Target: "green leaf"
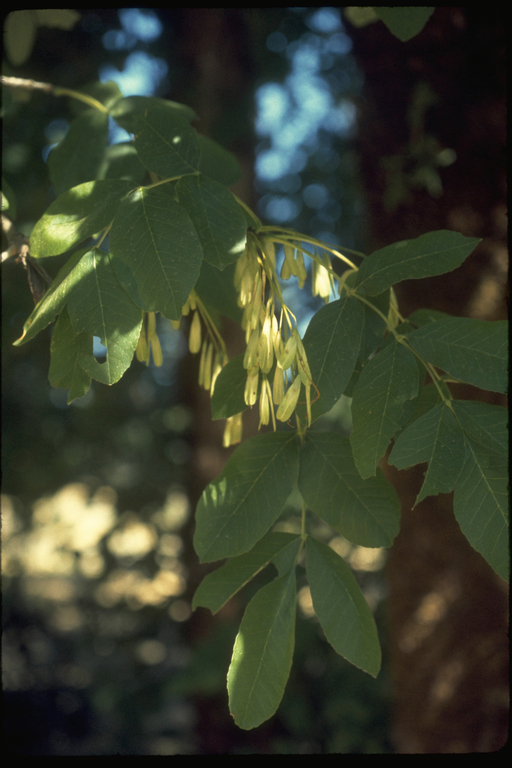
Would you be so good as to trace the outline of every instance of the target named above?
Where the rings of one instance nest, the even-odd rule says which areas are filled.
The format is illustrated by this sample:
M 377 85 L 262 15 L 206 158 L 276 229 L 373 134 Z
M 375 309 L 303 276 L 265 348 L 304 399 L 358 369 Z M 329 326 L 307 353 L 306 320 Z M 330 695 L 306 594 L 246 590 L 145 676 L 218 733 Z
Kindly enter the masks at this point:
M 467 237 L 455 232 L 442 230 L 425 234 L 413 240 L 399 242 L 376 251 L 364 260 L 357 273 L 356 288 L 371 296 L 378 295 L 395 284 L 407 279 L 418 279 L 441 274 L 451 271 L 460 265 L 481 240 Z
M 137 306 L 148 312 L 160 312 L 169 319 L 177 320 L 181 317 L 182 309 L 199 275 L 203 254 L 198 236 L 184 208 L 165 193 L 156 188 L 138 190 L 122 202 L 114 219 L 110 235 L 110 245 L 113 267 L 122 285 Z
M 366 547 L 389 547 L 398 533 L 400 524 L 400 504 L 392 485 L 387 481 L 381 471 L 377 469 L 377 476 L 364 480 L 360 476 L 354 463 L 349 439 L 338 433 L 309 432 L 300 453 L 299 491 L 309 508 L 335 530 L 353 543 Z
M 54 27 L 65 30 L 70 30 L 81 18 L 81 14 L 74 10 L 70 9 L 38 9 L 33 12 L 36 16 L 38 23 L 42 26 Z
M 508 527 L 508 412 L 506 408 L 485 403 L 469 401 L 452 401 L 456 416 L 466 436 L 467 452 L 466 464 L 455 488 L 454 505 L 455 513 L 462 530 L 474 548 L 481 552 L 494 570 L 504 579 L 508 579 L 509 559 L 508 544 L 509 540 Z
M 21 66 L 29 58 L 32 51 L 36 36 L 37 30 L 37 23 L 32 10 L 22 10 L 8 13 L 4 21 L 4 35 L 3 39 L 6 53 L 11 65 L 15 67 Z
M 344 297 L 321 308 L 311 319 L 303 341 L 313 381 L 320 394 L 320 398 L 311 406 L 313 420 L 330 410 L 342 395 L 355 368 L 359 353 L 365 318 L 362 303 L 352 297 Z M 305 406 L 298 413 L 305 415 Z M 312 401 L 315 396 L 312 391 Z
M 400 470 L 425 461 L 429 464 L 423 485 L 415 503 L 417 504 L 428 496 L 449 492 L 453 489 L 465 463 L 466 453 L 464 435 L 451 409 L 444 403 L 440 403 L 418 419 L 402 433 L 396 441 L 388 461 Z
M 508 387 L 508 321 L 488 321 L 455 317 L 451 317 L 430 323 L 409 334 L 408 339 L 411 346 L 426 360 L 456 378 L 483 389 L 505 393 Z
M 370 299 L 367 297 L 365 303 L 361 302 L 364 314 L 364 323 L 359 354 L 359 361 L 364 364 L 368 358 L 381 344 L 387 329 L 386 319 L 388 315 L 390 306 L 390 289 Z M 352 271 L 346 276 L 345 283 L 348 289 L 354 289 L 357 277 L 357 271 Z M 384 318 L 372 308 L 374 307 L 381 312 Z
M 23 335 L 13 345 L 20 346 L 33 338 L 53 321 L 64 307 L 72 289 L 80 279 L 80 274 L 76 268 L 82 257 L 89 249 L 82 249 L 74 254 L 59 271 L 43 297 L 24 324 Z
M 423 308 L 411 314 L 408 318 L 409 323 L 416 327 L 421 327 L 431 322 L 449 318 L 453 316 L 438 310 Z
M 407 402 L 417 397 L 419 384 L 419 370 L 413 353 L 400 343 L 394 341 L 384 346 L 382 350 L 365 365 L 354 388 L 352 406 L 353 430 L 350 438 L 355 462 L 361 477 L 366 478 L 375 474 L 378 461 L 382 458 L 392 438 L 401 425 L 410 417 L 413 404 Z
M 49 380 L 52 386 L 70 390 L 68 400 L 68 404 L 74 400 L 84 396 L 89 390 L 91 383 L 91 378 L 83 369 L 80 364 L 80 360 L 83 355 L 92 355 L 93 345 L 93 339 L 91 335 L 86 333 L 75 334 L 66 307 L 64 307 L 53 330 L 51 345 L 51 362 L 49 372 Z
M 151 106 L 135 119 L 135 128 L 134 145 L 141 161 L 146 168 L 164 178 L 174 177 L 197 172 L 200 156 L 200 150 L 196 131 L 190 125 L 187 119 L 167 108 L 165 104 L 157 106 Z
M 381 653 L 376 625 L 371 612 L 351 570 L 341 557 L 326 545 L 309 536 L 306 542 L 306 573 L 311 592 L 313 607 L 327 639 L 337 653 L 359 668 L 376 677 L 379 672 L 381 663 Z
M 121 202 L 133 187 L 130 182 L 117 179 L 107 179 L 81 184 L 60 195 L 50 206 L 35 226 L 30 237 L 30 253 L 37 258 L 59 255 L 99 232 L 111 223 Z
M 197 134 L 201 155 L 198 167 L 198 170 L 203 174 L 226 186 L 229 186 L 237 182 L 241 176 L 241 169 L 235 156 L 211 138 L 201 134 Z
M 247 237 L 247 229 L 244 216 L 239 205 L 232 194 L 222 185 L 206 177 L 194 176 L 183 176 L 176 187 L 179 200 L 186 210 L 193 223 L 202 245 L 205 260 L 221 271 L 227 265 L 237 260 L 244 251 Z
M 84 87 L 79 89 L 79 92 L 92 97 L 109 109 L 122 98 L 122 93 L 116 82 L 111 81 L 99 82 L 100 81 L 93 82 Z M 80 114 L 91 107 L 83 102 L 76 99 L 69 99 L 70 108 L 74 114 Z
M 509 417 L 508 410 L 504 407 L 476 401 L 451 401 L 458 420 L 468 437 L 480 443 L 489 450 L 493 451 L 508 462 L 509 435 L 508 424 Z
M 234 285 L 235 264 L 230 264 L 221 272 L 203 259 L 199 276 L 194 289 L 207 308 L 227 317 L 240 325 L 243 313 L 237 302 L 237 294 Z
M 414 410 L 412 414 L 395 434 L 395 443 L 401 434 L 419 418 L 424 415 L 443 401 L 438 389 L 432 382 L 420 388 L 420 392 L 418 397 L 414 402 Z
M 436 8 L 434 7 L 375 7 L 374 10 L 377 15 L 384 23 L 392 33 L 396 37 L 403 42 L 407 41 L 418 34 L 423 28 Z
M 80 360 L 80 364 L 91 377 L 105 384 L 110 385 L 118 381 L 130 365 L 139 339 L 142 322 L 142 312 L 131 300 L 123 289 L 110 265 L 109 255 L 96 248 L 87 252 L 82 258 L 76 268 L 77 282 L 70 294 L 68 301 L 68 309 L 75 334 L 85 332 L 99 337 L 107 350 L 106 362 L 100 363 L 90 354 L 84 354 Z
M 185 105 L 155 97 L 135 96 L 130 96 L 119 100 L 111 107 L 110 114 L 120 126 L 130 133 L 135 133 L 137 120 L 150 108 L 162 111 L 166 110 L 171 117 L 171 119 L 176 116 L 183 117 L 189 121 L 198 119 L 196 114 L 193 109 Z
M 66 136 L 50 153 L 48 159 L 48 166 L 50 175 L 56 194 L 60 195 L 70 189 L 85 182 L 96 179 L 98 170 L 102 163 L 108 136 L 108 114 L 95 109 L 89 109 L 71 122 L 69 130 Z
M 202 563 L 238 555 L 250 550 L 277 520 L 284 507 L 286 500 L 297 482 L 299 461 L 296 433 L 277 432 L 259 435 L 245 441 L 234 451 L 221 474 L 207 486 L 199 502 L 196 512 L 196 529 L 194 537 L 194 547 Z
M 385 318 L 383 318 L 369 306 L 363 303 L 364 314 L 365 318 L 360 350 L 359 359 L 364 365 L 368 358 L 382 343 L 387 327 L 385 319 L 388 315 L 390 302 L 390 291 L 388 290 L 372 298 L 371 304 L 381 311 Z
M 215 613 L 277 555 L 284 552 L 294 543 L 301 543 L 301 537 L 294 534 L 270 531 L 248 552 L 233 558 L 229 558 L 226 563 L 205 577 L 196 591 L 192 603 L 192 608 L 205 607 Z
M 134 186 L 141 185 L 147 173 L 147 169 L 142 164 L 134 147 L 132 142 L 123 142 L 109 146 L 106 148 L 102 164 L 98 172 L 98 179 L 117 179 L 129 181 Z
M 281 701 L 289 675 L 293 658 L 296 604 L 296 572 L 292 570 L 264 587 L 256 594 L 247 607 L 235 643 L 228 675 L 229 708 L 236 724 L 246 730 L 257 727 L 275 713 Z
M 247 371 L 243 365 L 244 354 L 240 354 L 235 357 L 224 366 L 217 377 L 213 394 L 211 399 L 212 419 L 225 419 L 237 414 L 246 410 L 248 406 L 245 402 L 244 397 L 245 386 L 247 378 Z
M 454 500 L 454 512 L 461 529 L 473 548 L 480 552 L 497 574 L 508 581 L 509 575 L 509 522 L 508 518 L 509 504 L 508 494 L 509 474 L 508 462 L 504 457 L 500 459 L 495 452 L 470 437 L 466 436 L 467 456 L 465 465 L 455 487 Z
M 299 554 L 303 543 L 302 536 L 290 534 L 285 534 L 288 536 L 294 536 L 285 547 L 272 558 L 272 563 L 277 569 L 279 577 L 289 572 L 292 568 L 294 569 L 297 563 Z

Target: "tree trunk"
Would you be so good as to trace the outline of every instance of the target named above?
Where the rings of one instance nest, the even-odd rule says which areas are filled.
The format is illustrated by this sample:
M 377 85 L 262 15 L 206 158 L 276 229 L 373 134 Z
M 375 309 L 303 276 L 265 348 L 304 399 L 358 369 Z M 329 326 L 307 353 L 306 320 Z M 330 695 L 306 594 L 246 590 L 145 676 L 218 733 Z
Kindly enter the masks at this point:
M 199 132 L 212 137 L 236 155 L 242 170 L 241 180 L 231 188 L 245 203 L 254 209 L 254 145 L 251 107 L 255 75 L 250 55 L 249 34 L 243 9 L 196 8 L 160 12 L 161 16 L 171 15 L 173 23 L 165 26 L 174 30 L 177 49 L 172 59 L 179 64 L 179 76 L 175 86 L 165 97 L 193 106 L 200 121 L 195 124 Z M 193 412 L 193 430 L 188 492 L 191 508 L 195 509 L 206 485 L 219 475 L 233 449 L 222 448 L 224 421 L 213 421 L 211 417 L 210 395 L 197 384 L 199 357 L 187 355 L 182 364 L 181 377 L 184 404 Z M 229 715 L 224 676 L 219 694 L 202 692 L 194 696 L 198 719 L 195 730 L 199 754 L 228 753 L 237 742 L 265 741 L 265 735 L 241 734 Z M 212 616 L 209 611 L 201 610 L 194 613 L 186 627 L 189 642 L 193 648 L 206 641 L 215 649 L 217 633 L 226 622 L 241 620 L 244 607 L 235 599 L 218 615 Z M 192 543 L 194 524 L 192 520 L 183 532 L 186 550 L 185 561 L 189 570 L 187 596 L 190 600 L 207 571 L 199 567 Z M 244 332 L 234 323 L 224 318 L 222 331 L 230 358 L 245 350 Z M 255 411 L 244 414 L 244 439 L 257 431 L 257 424 Z M 216 660 L 227 672 L 231 653 L 230 644 L 223 643 L 225 653 Z M 213 650 L 209 665 L 215 664 Z
M 482 243 L 457 271 L 437 278 L 402 283 L 397 291 L 400 307 L 406 316 L 423 305 L 453 314 L 491 320 L 506 318 L 506 240 L 504 47 L 505 31 L 503 16 L 493 9 L 437 8 L 421 34 L 404 44 L 394 37 L 381 22 L 357 30 L 346 24 L 354 43 L 354 53 L 367 81 L 359 113 L 359 151 L 362 180 L 368 205 L 368 237 L 371 250 L 433 230 L 449 229 L 482 238 Z M 496 751 L 506 742 L 508 725 L 508 602 L 506 585 L 468 543 L 453 516 L 451 494 L 428 498 L 411 510 L 423 476 L 418 469 L 401 473 L 388 466 L 384 469 L 397 488 L 403 503 L 401 531 L 392 549 L 388 565 L 390 648 L 394 690 L 394 742 L 398 753 L 452 753 Z M 437 149 L 455 150 L 456 162 L 438 170 L 442 181 L 442 194 L 436 197 L 418 183 L 419 159 L 434 172 L 427 135 L 437 140 Z M 460 398 L 477 398 L 504 405 L 506 398 L 461 386 L 454 395 Z

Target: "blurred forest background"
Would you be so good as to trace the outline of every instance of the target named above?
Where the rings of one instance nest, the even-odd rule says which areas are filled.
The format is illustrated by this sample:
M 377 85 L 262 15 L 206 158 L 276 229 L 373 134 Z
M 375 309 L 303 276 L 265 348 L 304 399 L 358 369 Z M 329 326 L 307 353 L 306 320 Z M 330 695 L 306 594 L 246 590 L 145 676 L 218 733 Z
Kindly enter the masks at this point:
M 508 723 L 507 588 L 461 535 L 452 513 L 450 495 L 427 499 L 411 512 L 422 473 L 387 471 L 403 500 L 403 528 L 390 554 L 347 546 L 346 554 L 376 615 L 384 651 L 384 668 L 376 681 L 340 659 L 321 636 L 305 591 L 301 595 L 294 665 L 282 705 L 272 720 L 252 732 L 237 730 L 229 715 L 225 685 L 232 646 L 251 586 L 214 617 L 203 608 L 191 614 L 191 598 L 204 573 L 192 549 L 193 511 L 204 486 L 219 472 L 230 452 L 220 448 L 223 425 L 210 420 L 209 398 L 196 387 L 198 360 L 186 355 L 186 335 L 159 324 L 165 364 L 158 369 L 136 363 L 112 389 L 95 383 L 87 397 L 66 406 L 67 392 L 48 385 L 51 329 L 23 347 L 12 347 L 33 307 L 25 272 L 13 259 L 2 264 L 3 480 L 2 513 L 4 741 L 9 751 L 28 755 L 428 753 L 493 752 L 506 743 Z M 244 173 L 235 191 L 265 219 L 364 252 L 435 229 L 453 229 L 484 240 L 461 268 L 448 276 L 399 286 L 399 303 L 406 316 L 420 305 L 481 319 L 503 319 L 507 311 L 504 17 L 496 7 L 438 8 L 418 37 L 401 44 L 380 21 L 362 27 L 335 8 L 219 9 L 83 9 L 70 29 L 39 25 L 23 60 L 23 44 L 4 51 L 3 73 L 78 89 L 96 81 L 116 80 L 124 95 L 155 95 L 192 105 L 201 120 L 196 127 L 236 153 Z M 74 108 L 66 99 L 3 88 L 3 189 L 13 191 L 17 208 L 8 212 L 27 235 L 53 199 L 45 166 L 50 149 L 66 133 Z M 503 398 L 466 387 L 456 394 L 505 404 Z M 337 430 L 349 427 L 343 402 L 330 418 Z M 233 354 L 241 348 L 236 326 L 225 322 Z M 310 300 L 297 307 L 305 325 L 317 305 Z M 45 261 L 46 271 L 55 276 L 62 257 Z M 125 139 L 112 127 L 112 143 Z M 244 434 L 256 428 L 249 417 Z

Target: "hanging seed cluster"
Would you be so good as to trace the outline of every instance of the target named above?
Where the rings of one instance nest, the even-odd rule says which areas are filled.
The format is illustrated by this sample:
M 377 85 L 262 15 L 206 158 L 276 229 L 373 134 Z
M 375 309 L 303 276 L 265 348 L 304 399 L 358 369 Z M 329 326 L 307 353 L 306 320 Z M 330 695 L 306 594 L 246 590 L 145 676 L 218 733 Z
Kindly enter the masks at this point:
M 247 375 L 244 397 L 246 404 L 252 407 L 259 399 L 260 426 L 268 424 L 271 418 L 275 429 L 276 419 L 285 422 L 290 419 L 298 403 L 302 383 L 305 388 L 309 423 L 311 418 L 310 408 L 312 379 L 305 351 L 296 327 L 295 318 L 283 300 L 276 272 L 275 243 L 270 237 L 257 237 L 249 231 L 246 249 L 237 263 L 235 273 L 235 286 L 238 292 L 238 305 L 243 308 L 242 326 L 245 330 L 247 346 L 243 362 Z M 307 275 L 302 253 L 290 245 L 285 248 L 285 259 L 282 270 L 282 277 L 296 276 L 299 280 L 299 285 L 303 286 Z M 280 307 L 278 320 L 277 306 Z
M 163 358 L 160 342 L 156 330 L 156 318 L 154 312 L 144 312 L 143 321 L 139 338 L 136 349 L 136 356 L 139 361 L 149 365 L 150 353 L 152 353 L 154 364 L 158 367 L 162 366 Z
M 216 379 L 224 365 L 228 362 L 228 358 L 224 342 L 218 330 L 211 319 L 206 309 L 194 291 L 192 291 L 182 311 L 182 315 L 186 316 L 192 311 L 189 335 L 189 351 L 194 354 L 200 352 L 199 377 L 199 385 L 213 394 Z M 201 322 L 201 317 L 206 329 L 206 333 L 203 338 Z
M 288 422 L 299 403 L 306 403 L 308 426 L 311 421 L 311 388 L 316 399 L 320 395 L 313 381 L 304 347 L 297 329 L 296 318 L 284 302 L 276 269 L 276 244 L 284 247 L 284 258 L 280 274 L 281 279 L 297 278 L 299 287 L 303 288 L 308 276 L 304 260 L 304 254 L 312 260 L 311 279 L 312 293 L 322 297 L 327 303 L 334 292 L 334 278 L 338 279 L 332 269 L 329 253 L 344 260 L 351 268 L 355 267 L 347 258 L 334 249 L 309 238 L 303 243 L 296 240 L 296 234 L 290 230 L 259 226 L 256 231 L 249 228 L 245 250 L 236 263 L 234 279 L 238 304 L 243 309 L 242 326 L 245 332 L 246 348 L 243 364 L 247 372 L 244 394 L 245 404 L 251 408 L 258 403 L 260 416 L 260 426 L 269 424 L 271 419 L 275 430 L 277 421 Z M 190 353 L 200 354 L 199 373 L 199 384 L 213 394 L 216 379 L 228 359 L 225 344 L 218 328 L 196 293 L 192 291 L 182 311 L 183 316 L 191 315 L 188 344 Z M 154 313 L 146 313 L 137 350 L 137 358 L 148 364 L 151 349 L 155 365 L 161 365 L 162 355 L 156 330 Z M 242 413 L 227 418 L 223 441 L 225 448 L 242 440 Z M 179 328 L 180 322 L 171 321 L 174 328 Z

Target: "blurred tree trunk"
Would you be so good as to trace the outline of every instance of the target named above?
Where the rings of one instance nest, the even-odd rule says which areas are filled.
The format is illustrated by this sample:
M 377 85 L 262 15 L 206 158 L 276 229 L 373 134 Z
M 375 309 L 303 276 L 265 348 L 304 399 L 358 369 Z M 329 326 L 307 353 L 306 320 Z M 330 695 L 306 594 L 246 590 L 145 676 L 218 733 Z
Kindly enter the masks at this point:
M 236 155 L 242 170 L 242 177 L 232 189 L 249 207 L 254 207 L 254 150 L 252 109 L 255 75 L 245 9 L 198 8 L 159 12 L 163 19 L 168 13 L 176 47 L 172 55 L 179 68 L 173 88 L 165 97 L 193 106 L 200 120 L 195 124 L 199 132 L 212 137 Z M 198 720 L 195 731 L 200 754 L 229 753 L 235 744 L 241 741 L 241 733 L 229 716 L 225 679 L 232 649 L 230 644 L 222 643 L 224 657 L 214 658 L 218 645 L 215 636 L 221 622 L 241 620 L 242 608 L 235 598 L 220 615 L 212 616 L 209 611 L 195 612 L 185 627 L 192 647 L 206 640 L 213 653 L 209 664 L 218 667 L 220 686 L 219 693 L 199 691 L 195 698 Z M 205 486 L 219 474 L 233 449 L 222 448 L 222 441 L 225 422 L 211 420 L 210 394 L 197 385 L 199 357 L 187 355 L 182 364 L 181 374 L 183 402 L 193 413 L 192 452 L 188 489 L 191 508 L 195 509 Z M 185 561 L 189 570 L 187 597 L 191 599 L 206 570 L 200 569 L 192 543 L 194 524 L 192 520 L 183 533 L 186 547 Z M 231 358 L 245 349 L 244 333 L 234 322 L 224 319 L 222 332 Z M 265 730 L 255 734 L 243 734 L 242 744 L 255 744 L 255 752 L 266 742 Z M 257 430 L 256 412 L 244 413 L 244 439 Z
M 193 107 L 200 120 L 195 124 L 199 132 L 211 136 L 235 154 L 242 168 L 242 176 L 233 191 L 250 206 L 254 205 L 253 164 L 253 129 L 249 104 L 253 103 L 254 69 L 249 53 L 249 35 L 243 9 L 194 8 L 160 13 L 165 19 L 166 13 L 170 13 L 175 34 L 173 59 L 179 63 L 179 78 L 167 97 Z M 183 366 L 184 392 L 185 402 L 194 412 L 194 442 L 193 475 L 190 491 L 191 502 L 194 508 L 206 484 L 219 474 L 229 454 L 222 446 L 224 421 L 211 421 L 210 395 L 197 386 L 198 356 L 187 356 Z M 240 329 L 233 323 L 226 321 L 222 330 L 231 356 L 242 351 L 243 338 Z
M 405 316 L 423 305 L 453 314 L 491 320 L 506 318 L 506 278 L 505 103 L 504 18 L 497 8 L 437 8 L 423 32 L 405 44 L 394 38 L 380 21 L 359 30 L 346 23 L 354 44 L 354 54 L 367 82 L 359 112 L 359 153 L 362 181 L 368 206 L 368 243 L 370 251 L 432 230 L 452 229 L 484 240 L 457 271 L 437 278 L 400 284 L 397 294 Z M 390 647 L 394 692 L 394 743 L 399 753 L 439 753 L 486 752 L 498 750 L 507 740 L 509 696 L 508 692 L 507 587 L 462 535 L 452 512 L 452 494 L 429 498 L 411 510 L 422 481 L 422 471 L 398 472 L 385 468 L 403 500 L 402 529 L 392 549 L 388 566 Z M 439 170 L 443 193 L 434 197 L 425 187 L 411 186 L 415 172 L 418 181 L 418 158 L 424 160 L 423 181 L 435 178 L 428 136 L 438 141 L 438 149 L 455 150 L 456 162 Z M 455 396 L 485 398 L 490 402 L 505 404 L 504 398 L 461 387 Z

